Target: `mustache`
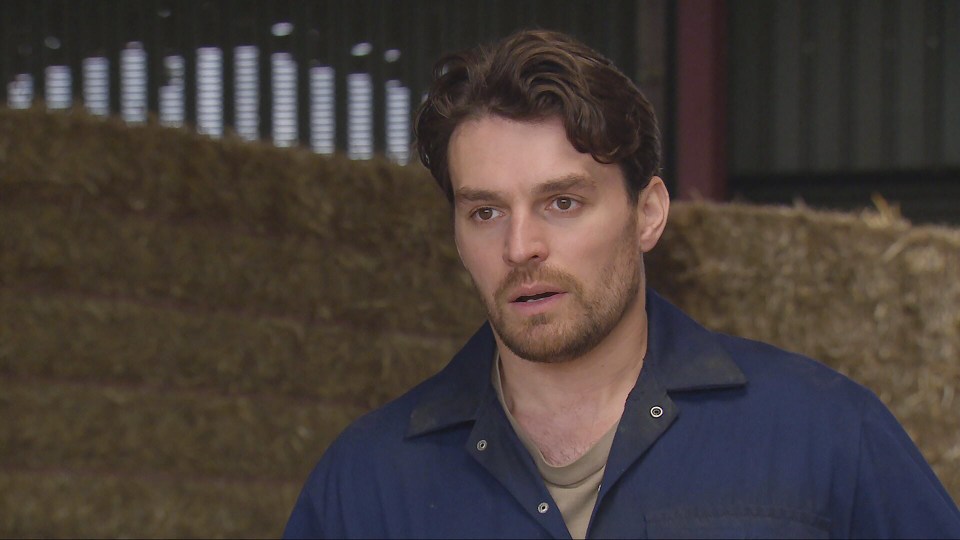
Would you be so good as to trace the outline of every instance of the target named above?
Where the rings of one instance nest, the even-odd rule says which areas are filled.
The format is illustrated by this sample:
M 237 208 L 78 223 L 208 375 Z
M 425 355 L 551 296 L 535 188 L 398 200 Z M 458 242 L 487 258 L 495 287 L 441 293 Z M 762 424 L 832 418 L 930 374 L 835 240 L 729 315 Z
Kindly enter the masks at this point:
M 514 289 L 526 283 L 539 282 L 545 282 L 559 287 L 569 292 L 580 293 L 581 287 L 578 281 L 571 275 L 555 268 L 544 266 L 533 267 L 525 266 L 512 269 L 495 291 L 495 298 L 499 301 L 511 301 L 507 296 Z

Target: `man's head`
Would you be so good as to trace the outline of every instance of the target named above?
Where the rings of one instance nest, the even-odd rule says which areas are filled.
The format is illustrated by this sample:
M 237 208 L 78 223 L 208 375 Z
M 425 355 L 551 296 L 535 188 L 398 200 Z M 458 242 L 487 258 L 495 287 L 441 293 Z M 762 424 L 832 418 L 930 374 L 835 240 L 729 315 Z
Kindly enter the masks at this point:
M 435 66 L 433 83 L 426 100 L 419 108 L 414 126 L 419 155 L 451 202 L 453 198 L 448 160 L 448 147 L 451 135 L 464 120 L 489 115 L 523 121 L 541 120 L 552 117 L 560 118 L 568 139 L 578 151 L 591 154 L 598 162 L 617 164 L 622 169 L 632 201 L 659 170 L 661 153 L 660 133 L 652 106 L 639 89 L 608 60 L 597 52 L 561 33 L 540 30 L 518 32 L 491 46 L 483 46 L 444 57 Z
M 596 53 L 564 36 L 547 32 L 527 32 L 512 36 L 491 49 L 449 57 L 418 117 L 417 132 L 421 155 L 453 203 L 456 242 L 462 260 L 481 295 L 500 345 L 522 358 L 543 363 L 573 360 L 634 331 L 645 321 L 642 253 L 654 247 L 665 225 L 670 200 L 661 179 L 654 175 L 660 155 L 656 124 L 650 106 L 633 84 Z

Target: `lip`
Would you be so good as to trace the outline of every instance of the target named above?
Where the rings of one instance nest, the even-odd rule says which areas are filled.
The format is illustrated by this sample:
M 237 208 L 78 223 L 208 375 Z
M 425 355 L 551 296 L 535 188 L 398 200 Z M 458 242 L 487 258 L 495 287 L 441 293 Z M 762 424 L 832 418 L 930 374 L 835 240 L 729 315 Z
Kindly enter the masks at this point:
M 559 292 L 557 294 L 541 299 L 528 302 L 510 302 L 509 306 L 511 310 L 523 316 L 529 316 L 543 313 L 557 306 L 565 297 L 567 293 Z
M 533 315 L 549 310 L 557 304 L 568 294 L 559 287 L 546 284 L 534 284 L 525 286 L 519 287 L 511 291 L 509 305 L 511 309 L 523 315 Z M 540 295 L 547 293 L 555 293 L 550 296 L 543 298 L 531 301 L 520 302 L 516 301 L 519 297 Z
M 526 296 L 534 296 L 547 293 L 561 293 L 565 292 L 561 287 L 547 283 L 532 283 L 534 284 L 523 285 L 513 289 L 508 296 L 510 302 L 515 303 L 518 298 Z

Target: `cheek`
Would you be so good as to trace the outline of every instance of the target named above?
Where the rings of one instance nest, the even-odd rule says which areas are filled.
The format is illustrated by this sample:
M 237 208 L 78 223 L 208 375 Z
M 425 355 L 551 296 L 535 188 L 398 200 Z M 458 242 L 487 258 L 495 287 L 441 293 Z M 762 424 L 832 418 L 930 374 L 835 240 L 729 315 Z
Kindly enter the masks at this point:
M 490 276 L 496 271 L 496 265 L 500 258 L 495 251 L 493 243 L 466 236 L 457 231 L 455 235 L 456 246 L 462 263 L 477 285 L 486 290 L 490 281 L 494 279 Z
M 559 249 L 565 251 L 562 258 L 574 274 L 585 276 L 590 276 L 606 270 L 623 258 L 625 251 L 630 252 L 635 248 L 639 255 L 639 247 L 629 245 L 637 242 L 631 237 L 630 230 L 611 224 L 602 229 L 596 228 L 568 235 L 560 245 Z M 559 255 L 558 248 L 554 248 L 554 254 Z
M 606 235 L 593 230 L 580 232 L 566 236 L 559 245 L 567 247 L 570 252 L 565 258 L 572 264 L 589 268 L 598 266 L 615 252 L 620 238 L 613 235 Z

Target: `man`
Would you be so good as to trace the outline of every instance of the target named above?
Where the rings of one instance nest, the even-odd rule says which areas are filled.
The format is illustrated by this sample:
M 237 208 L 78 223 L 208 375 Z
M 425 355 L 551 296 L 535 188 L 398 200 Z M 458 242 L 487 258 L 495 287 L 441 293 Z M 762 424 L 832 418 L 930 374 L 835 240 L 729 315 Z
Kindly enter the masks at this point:
M 636 87 L 599 54 L 559 33 L 527 30 L 493 45 L 451 56 L 439 61 L 432 89 L 418 113 L 415 129 L 421 157 L 452 203 L 456 245 L 490 318 L 443 370 L 402 397 L 352 424 L 330 447 L 306 483 L 284 533 L 289 537 L 960 537 L 960 512 L 901 427 L 872 393 L 814 361 L 762 344 L 709 332 L 645 287 L 643 254 L 655 247 L 670 213 L 668 192 L 659 176 L 660 135 L 651 106 Z

